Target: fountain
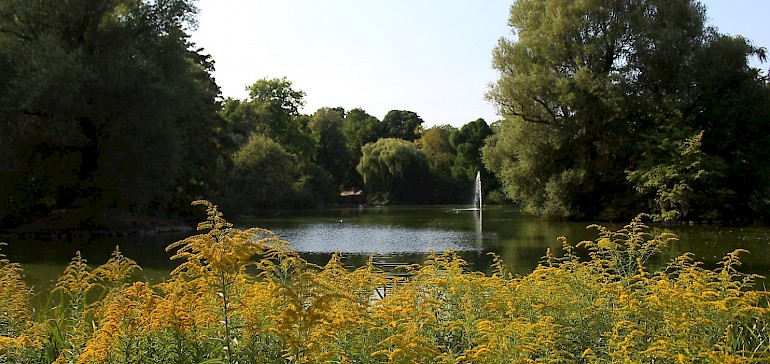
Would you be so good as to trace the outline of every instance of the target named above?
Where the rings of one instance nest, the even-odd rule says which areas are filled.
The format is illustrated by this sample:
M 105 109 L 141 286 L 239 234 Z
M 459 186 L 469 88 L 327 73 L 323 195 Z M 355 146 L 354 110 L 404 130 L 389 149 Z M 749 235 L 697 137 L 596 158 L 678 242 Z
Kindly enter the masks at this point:
M 480 171 L 477 171 L 474 188 L 474 211 L 478 211 L 478 214 L 474 214 L 475 225 L 476 229 L 476 240 L 477 246 L 481 249 L 483 245 L 483 234 L 482 211 L 483 202 L 482 197 L 482 192 Z
M 475 179 L 474 192 L 474 209 L 478 209 L 480 211 L 482 208 L 482 193 L 481 180 L 480 171 L 478 171 Z
M 483 204 L 482 193 L 481 180 L 480 171 L 478 171 L 475 179 L 474 190 L 473 188 L 474 193 L 473 206 L 470 208 L 458 209 L 454 209 L 455 212 L 464 211 L 477 211 L 481 212 Z

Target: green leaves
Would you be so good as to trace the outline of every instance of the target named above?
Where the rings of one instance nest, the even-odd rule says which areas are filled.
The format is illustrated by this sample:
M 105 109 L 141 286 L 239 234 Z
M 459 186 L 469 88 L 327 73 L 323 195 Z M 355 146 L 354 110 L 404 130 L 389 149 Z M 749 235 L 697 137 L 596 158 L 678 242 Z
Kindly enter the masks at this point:
M 720 206 L 733 192 L 725 188 L 718 187 L 722 182 L 726 166 L 722 158 L 706 155 L 702 150 L 703 131 L 678 143 L 665 139 L 660 141 L 660 149 L 665 153 L 658 158 L 650 156 L 633 171 L 627 171 L 629 181 L 633 182 L 637 191 L 645 196 L 652 196 L 653 203 L 649 210 L 655 220 L 662 221 L 684 220 L 695 218 L 717 219 L 722 217 L 719 212 Z
M 300 171 L 296 158 L 285 150 L 280 144 L 260 134 L 254 134 L 244 146 L 233 155 L 233 165 L 228 178 L 228 189 L 227 193 L 233 200 L 231 204 L 240 208 L 241 211 L 253 211 L 259 208 L 276 208 L 289 205 L 297 199 L 291 195 L 296 192 L 292 183 L 300 178 Z
M 212 132 L 218 127 L 215 98 L 219 91 L 210 76 L 212 70 L 198 51 L 191 51 L 186 32 L 192 24 L 195 9 L 190 0 L 150 1 L 9 1 L 0 6 L 0 57 L 5 65 L 0 88 L 0 129 L 4 137 L 3 157 L 14 167 L 0 172 L 0 183 L 13 197 L 0 202 L 0 216 L 21 216 L 39 210 L 77 206 L 92 209 L 108 206 L 141 211 L 170 209 L 174 198 L 191 197 L 175 190 L 195 186 L 197 193 L 210 192 L 212 174 L 200 173 L 210 166 L 195 162 L 216 160 L 223 152 L 210 142 Z M 24 188 L 33 179 L 35 188 Z
M 370 193 L 383 195 L 385 201 L 378 201 L 382 203 L 391 199 L 395 202 L 410 201 L 419 201 L 420 195 L 425 186 L 420 185 L 429 168 L 428 162 L 424 154 L 415 147 L 413 143 L 401 139 L 389 138 L 382 138 L 376 142 L 367 144 L 362 148 L 363 155 L 357 167 L 357 171 L 362 175 L 365 184 Z
M 629 216 L 639 211 L 651 212 L 661 220 L 704 219 L 738 219 L 750 214 L 766 214 L 756 196 L 769 188 L 765 176 L 770 164 L 753 158 L 767 153 L 767 148 L 757 146 L 758 138 L 765 140 L 770 91 L 746 64 L 747 56 L 763 54 L 743 39 L 724 36 L 705 26 L 705 8 L 693 0 L 573 1 L 549 0 L 521 0 L 513 3 L 509 23 L 516 38 L 501 40 L 494 52 L 493 66 L 501 75 L 488 94 L 505 118 L 485 148 L 484 162 L 499 178 L 507 195 L 532 213 L 557 218 L 599 217 L 606 220 Z M 686 150 L 671 146 L 692 137 L 699 130 L 704 132 Z
M 421 126 L 424 121 L 415 113 L 411 111 L 401 110 L 390 110 L 385 116 L 382 121 L 382 128 L 383 136 L 389 138 L 396 138 L 411 141 L 418 139 L 421 131 Z

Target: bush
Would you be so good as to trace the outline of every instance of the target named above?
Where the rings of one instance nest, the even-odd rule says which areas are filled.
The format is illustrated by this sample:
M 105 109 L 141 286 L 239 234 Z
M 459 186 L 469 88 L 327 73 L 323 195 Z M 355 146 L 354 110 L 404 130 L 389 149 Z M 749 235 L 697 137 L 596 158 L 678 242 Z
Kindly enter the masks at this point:
M 103 266 L 91 270 L 78 255 L 62 275 L 56 289 L 61 294 L 62 304 L 33 318 L 28 308 L 29 290 L 22 283 L 19 266 L 4 260 L 0 264 L 0 319 L 0 362 L 159 363 L 225 362 L 236 363 L 332 362 L 337 363 L 396 363 L 653 362 L 750 362 L 770 359 L 770 314 L 767 291 L 751 290 L 755 276 L 738 273 L 740 249 L 727 255 L 716 270 L 705 269 L 688 254 L 677 257 L 660 270 L 648 271 L 644 262 L 676 238 L 668 234 L 653 236 L 639 218 L 616 232 L 598 226 L 598 239 L 577 244 L 590 254 L 582 261 L 564 237 L 564 256 L 546 255 L 532 274 L 513 277 L 498 258 L 492 275 L 466 271 L 465 262 L 454 253 L 432 254 L 424 264 L 409 266 L 404 277 L 384 274 L 370 263 L 351 271 L 345 268 L 336 254 L 323 268 L 304 261 L 271 232 L 261 229 L 235 230 L 211 203 L 199 202 L 208 208 L 208 219 L 198 227 L 205 232 L 169 245 L 181 262 L 165 283 L 155 285 L 127 280 L 138 265 L 118 252 Z

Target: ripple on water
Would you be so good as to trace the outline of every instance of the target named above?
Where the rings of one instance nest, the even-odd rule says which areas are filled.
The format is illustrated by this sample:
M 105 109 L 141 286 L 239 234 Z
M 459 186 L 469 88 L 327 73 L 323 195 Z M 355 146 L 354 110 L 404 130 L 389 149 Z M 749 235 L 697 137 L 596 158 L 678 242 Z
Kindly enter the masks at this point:
M 321 223 L 323 224 L 312 224 L 289 230 L 275 229 L 275 233 L 284 240 L 290 242 L 290 248 L 299 252 L 316 253 L 332 253 L 337 252 L 353 254 L 423 253 L 432 250 L 440 253 L 447 250 L 464 251 L 471 251 L 482 250 L 482 236 L 471 231 L 444 230 L 428 228 L 413 228 L 396 226 L 364 225 Z

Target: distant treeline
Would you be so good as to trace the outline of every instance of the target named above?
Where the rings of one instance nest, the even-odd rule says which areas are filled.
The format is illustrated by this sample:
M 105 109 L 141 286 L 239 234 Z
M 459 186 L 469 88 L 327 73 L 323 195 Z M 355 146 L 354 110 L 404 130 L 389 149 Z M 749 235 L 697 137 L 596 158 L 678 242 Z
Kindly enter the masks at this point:
M 50 1 L 34 2 L 11 0 L 0 3 L 0 146 L 0 215 L 4 226 L 12 226 L 57 209 L 99 210 L 117 208 L 144 214 L 186 214 L 191 201 L 202 198 L 215 199 L 229 211 L 246 213 L 261 209 L 313 207 L 339 201 L 341 191 L 363 189 L 377 203 L 447 203 L 468 201 L 474 175 L 481 167 L 479 148 L 492 130 L 481 119 L 459 130 L 448 125 L 423 130 L 423 120 L 413 111 L 392 110 L 381 121 L 360 109 L 323 108 L 311 115 L 300 114 L 305 94 L 285 79 L 262 79 L 250 86 L 248 100 L 223 99 L 212 76 L 214 61 L 189 41 L 190 27 L 195 21 L 194 1 Z
M 645 0 L 618 2 L 513 1 L 510 21 L 515 39 L 502 39 L 494 51 L 494 65 L 501 77 L 486 96 L 498 106 L 503 119 L 490 125 L 480 118 L 459 128 L 444 125 L 426 128 L 416 112 L 393 109 L 380 120 L 361 109 L 321 108 L 311 115 L 301 114 L 305 94 L 285 78 L 261 79 L 248 87 L 248 99 L 223 99 L 213 76 L 214 61 L 188 39 L 197 11 L 192 0 L 144 1 L 39 1 L 5 0 L 0 6 L 0 218 L 6 228 L 58 209 L 100 210 L 115 208 L 143 214 L 187 215 L 190 201 L 204 198 L 213 200 L 232 213 L 251 213 L 261 209 L 304 208 L 345 202 L 340 192 L 363 190 L 371 203 L 470 203 L 474 175 L 481 169 L 489 202 L 513 200 L 529 212 L 548 217 L 621 219 L 646 211 L 661 220 L 749 221 L 770 216 L 770 97 L 769 79 L 747 63 L 750 56 L 765 60 L 765 50 L 740 37 L 725 36 L 705 26 L 706 10 L 693 0 Z

